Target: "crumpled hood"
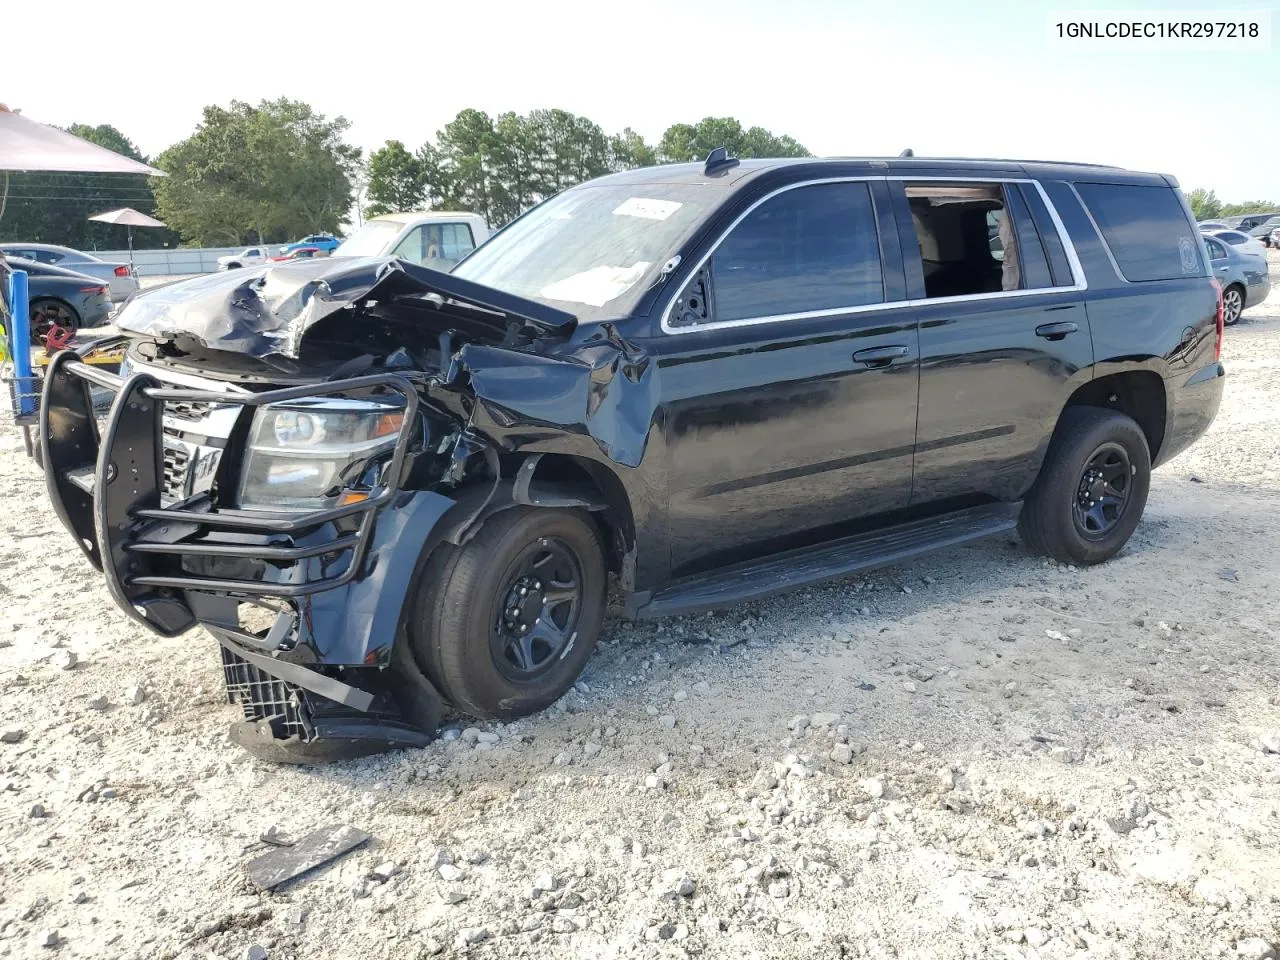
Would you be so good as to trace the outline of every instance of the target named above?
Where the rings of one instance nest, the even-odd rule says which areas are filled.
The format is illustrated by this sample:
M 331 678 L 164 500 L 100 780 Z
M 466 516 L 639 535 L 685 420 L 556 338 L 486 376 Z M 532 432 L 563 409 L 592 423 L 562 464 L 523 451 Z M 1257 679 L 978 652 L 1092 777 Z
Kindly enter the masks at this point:
M 501 339 L 513 324 L 533 327 L 538 333 L 565 335 L 577 324 L 574 316 L 543 304 L 393 258 L 350 258 L 305 260 L 216 273 L 169 284 L 138 293 L 127 302 L 114 319 L 118 330 L 163 339 L 192 338 L 204 348 L 265 358 L 275 354 L 297 360 L 304 335 L 313 325 L 339 311 L 353 310 L 368 302 L 392 303 L 408 297 L 416 301 L 414 318 L 429 334 L 462 327 L 477 335 Z M 430 303 L 436 310 L 422 310 Z

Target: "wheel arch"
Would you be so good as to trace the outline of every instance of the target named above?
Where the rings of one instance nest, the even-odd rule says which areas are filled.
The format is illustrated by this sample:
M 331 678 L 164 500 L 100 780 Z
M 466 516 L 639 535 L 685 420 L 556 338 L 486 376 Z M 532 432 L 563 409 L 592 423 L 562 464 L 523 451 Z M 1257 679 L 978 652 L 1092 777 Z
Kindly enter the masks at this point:
M 1063 412 L 1074 407 L 1089 406 L 1121 412 L 1135 420 L 1146 438 L 1153 464 L 1157 462 L 1160 450 L 1164 443 L 1169 416 L 1167 392 L 1164 381 L 1158 374 L 1150 370 L 1129 370 L 1100 376 L 1079 387 L 1068 399 Z M 1058 428 L 1063 423 L 1060 414 Z

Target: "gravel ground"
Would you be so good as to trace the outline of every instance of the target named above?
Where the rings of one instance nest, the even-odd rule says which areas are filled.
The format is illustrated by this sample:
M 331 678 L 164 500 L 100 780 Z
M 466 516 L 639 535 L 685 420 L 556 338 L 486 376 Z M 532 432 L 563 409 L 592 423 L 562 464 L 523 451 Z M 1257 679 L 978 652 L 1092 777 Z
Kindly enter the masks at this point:
M 165 641 L 128 624 L 58 524 L 15 432 L 0 430 L 0 488 L 9 490 L 0 547 L 0 956 L 157 958 L 676 957 L 1267 958 L 1280 938 L 1280 665 L 1276 588 L 1280 569 L 1280 293 L 1226 334 L 1226 402 L 1208 437 L 1156 475 L 1144 523 L 1118 560 L 1085 571 L 1041 561 L 1005 539 L 947 552 L 914 564 L 718 614 L 635 625 L 613 620 L 579 687 L 548 713 L 509 725 L 468 728 L 426 749 L 317 769 L 280 768 L 254 760 L 228 743 L 215 643 L 201 632 Z M 245 862 L 272 848 L 259 838 L 273 826 L 288 839 L 329 824 L 351 824 L 373 834 L 370 844 L 274 894 L 258 894 L 245 878 Z

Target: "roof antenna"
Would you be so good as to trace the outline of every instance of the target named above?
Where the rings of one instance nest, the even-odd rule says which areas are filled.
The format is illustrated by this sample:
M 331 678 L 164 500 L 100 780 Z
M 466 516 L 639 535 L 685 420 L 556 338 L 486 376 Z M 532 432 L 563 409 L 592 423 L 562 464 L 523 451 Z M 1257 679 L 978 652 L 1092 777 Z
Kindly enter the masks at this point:
M 736 157 L 729 157 L 726 147 L 716 147 L 709 153 L 705 162 L 704 175 L 711 176 L 722 172 L 737 166 L 741 161 Z
M 914 157 L 914 151 L 910 148 L 906 148 L 897 156 L 902 157 Z

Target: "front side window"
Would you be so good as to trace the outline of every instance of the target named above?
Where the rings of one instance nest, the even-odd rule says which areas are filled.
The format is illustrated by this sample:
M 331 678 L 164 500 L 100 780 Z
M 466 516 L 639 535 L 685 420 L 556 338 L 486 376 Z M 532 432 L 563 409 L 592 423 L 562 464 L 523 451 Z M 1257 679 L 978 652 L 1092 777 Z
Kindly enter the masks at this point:
M 809 313 L 879 303 L 884 301 L 882 266 L 873 205 L 868 185 L 862 181 L 807 185 L 785 191 L 764 201 L 735 226 L 710 259 L 710 276 L 714 299 L 713 321 L 719 322 Z
M 927 299 L 1053 287 L 1046 251 L 1029 212 L 1019 195 L 1007 196 L 1003 184 L 909 182 L 904 185 L 915 232 Z

